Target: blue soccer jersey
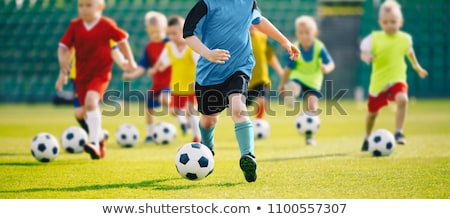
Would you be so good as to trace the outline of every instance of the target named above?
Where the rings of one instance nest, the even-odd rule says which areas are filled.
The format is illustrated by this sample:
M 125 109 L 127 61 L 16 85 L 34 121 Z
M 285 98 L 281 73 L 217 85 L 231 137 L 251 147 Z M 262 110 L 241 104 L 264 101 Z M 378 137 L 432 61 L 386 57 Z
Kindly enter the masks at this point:
M 259 11 L 255 0 L 200 0 L 189 13 L 186 20 L 183 32 L 184 39 L 194 35 L 200 38 L 204 45 L 210 49 L 223 49 L 229 51 L 231 58 L 223 64 L 219 64 L 213 63 L 202 57 L 198 60 L 196 74 L 196 82 L 203 86 L 220 84 L 236 72 L 240 71 L 251 77 L 251 73 L 254 66 L 255 62 L 251 46 L 251 40 L 249 32 L 249 28 L 251 24 L 259 24 L 261 21 L 261 15 Z

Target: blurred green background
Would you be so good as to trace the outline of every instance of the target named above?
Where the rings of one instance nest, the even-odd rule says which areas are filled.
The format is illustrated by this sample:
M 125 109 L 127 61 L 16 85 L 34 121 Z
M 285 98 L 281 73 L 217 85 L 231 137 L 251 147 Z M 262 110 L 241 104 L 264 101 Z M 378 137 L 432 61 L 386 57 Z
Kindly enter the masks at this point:
M 77 0 L 0 0 L 0 102 L 51 102 L 55 96 L 54 83 L 58 73 L 57 49 L 59 40 L 64 33 L 71 19 L 77 18 Z M 264 16 L 268 18 L 284 33 L 292 40 L 295 40 L 294 20 L 301 15 L 310 15 L 316 17 L 321 32 L 319 38 L 323 40 L 335 62 L 337 67 L 333 74 L 326 76 L 324 80 L 333 80 L 333 92 L 342 89 L 348 90 L 346 97 L 352 98 L 358 88 L 367 91 L 370 74 L 370 67 L 359 60 L 359 44 L 361 39 L 373 30 L 379 29 L 377 22 L 378 7 L 383 2 L 379 0 L 321 0 L 259 0 L 258 4 Z M 449 29 L 448 0 L 399 0 L 405 19 L 404 30 L 413 36 L 414 47 L 421 65 L 428 70 L 431 76 L 422 81 L 410 67 L 408 73 L 408 80 L 411 96 L 423 98 L 436 97 L 450 97 L 450 89 L 445 89 L 449 80 Z M 144 14 L 151 10 L 161 11 L 168 16 L 173 15 L 185 16 L 197 0 L 105 0 L 107 5 L 104 15 L 112 18 L 130 34 L 130 41 L 136 60 L 140 59 L 148 39 L 144 27 Z M 121 79 L 121 71 L 115 66 L 113 70 L 113 77 L 109 90 L 122 90 L 124 85 Z M 131 83 L 131 89 L 146 91 L 151 83 L 151 79 L 143 76 Z M 286 54 L 276 43 L 272 42 L 282 63 L 286 61 Z M 270 74 L 275 88 L 279 80 L 274 74 Z M 67 85 L 66 90 L 72 89 Z

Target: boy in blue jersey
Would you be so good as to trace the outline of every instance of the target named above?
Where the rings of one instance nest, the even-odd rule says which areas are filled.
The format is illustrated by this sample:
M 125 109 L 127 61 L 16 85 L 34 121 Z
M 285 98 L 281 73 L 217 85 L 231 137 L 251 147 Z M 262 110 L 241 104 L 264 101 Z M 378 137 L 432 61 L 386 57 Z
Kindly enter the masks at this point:
M 255 25 L 260 31 L 273 38 L 287 50 L 292 59 L 296 59 L 300 53 L 298 49 L 265 18 L 260 15 L 255 0 L 200 0 L 191 10 L 188 15 L 184 27 L 183 35 L 190 47 L 201 56 L 197 64 L 195 89 L 198 102 L 198 109 L 202 116 L 199 124 L 202 138 L 201 142 L 213 151 L 214 141 L 214 131 L 220 112 L 229 107 L 232 119 L 235 124 L 235 133 L 240 150 L 240 166 L 247 182 L 254 182 L 257 177 L 252 124 L 247 114 L 246 101 L 246 96 L 248 88 L 248 82 L 251 77 L 251 73 L 255 63 L 252 51 L 249 30 L 251 24 Z

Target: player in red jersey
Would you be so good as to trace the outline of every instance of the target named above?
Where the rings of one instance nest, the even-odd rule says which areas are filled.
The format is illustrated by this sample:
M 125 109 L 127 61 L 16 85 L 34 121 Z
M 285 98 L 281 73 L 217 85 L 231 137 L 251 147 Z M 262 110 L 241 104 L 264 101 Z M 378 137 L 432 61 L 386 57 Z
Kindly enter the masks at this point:
M 75 48 L 76 67 L 77 75 L 75 80 L 76 90 L 81 106 L 85 107 L 86 117 L 86 121 L 89 131 L 89 142 L 85 144 L 84 150 L 91 155 L 91 159 L 101 159 L 104 155 L 104 145 L 99 142 L 100 136 L 102 132 L 101 127 L 101 113 L 98 104 L 102 99 L 104 93 L 108 86 L 110 80 L 113 61 L 111 55 L 110 39 L 114 40 L 117 44 L 128 62 L 125 68 L 129 71 L 135 70 L 136 66 L 133 55 L 127 40 L 128 35 L 124 30 L 120 29 L 112 19 L 102 16 L 102 12 L 105 6 L 104 0 L 78 0 L 78 8 L 79 18 L 72 20 L 60 42 L 58 50 L 58 58 L 60 66 L 60 72 L 57 83 L 62 84 L 67 80 L 67 74 L 70 70 L 70 63 L 67 58 L 71 47 Z
M 157 62 L 168 40 L 166 35 L 167 19 L 165 15 L 159 12 L 151 11 L 146 14 L 145 19 L 146 31 L 150 38 L 150 40 L 145 49 L 142 57 L 138 64 L 139 65 L 138 69 L 133 72 L 126 72 L 122 75 L 124 80 L 130 80 L 139 77 L 147 71 L 152 74 L 148 75 L 153 78 L 151 87 L 148 92 L 147 103 L 146 124 L 147 122 L 147 136 L 144 142 L 149 143 L 153 142 L 153 135 L 155 123 L 155 119 L 153 117 L 154 113 L 154 109 L 159 107 L 162 105 L 168 107 L 170 103 L 170 92 L 171 66 L 163 70 L 149 71 Z

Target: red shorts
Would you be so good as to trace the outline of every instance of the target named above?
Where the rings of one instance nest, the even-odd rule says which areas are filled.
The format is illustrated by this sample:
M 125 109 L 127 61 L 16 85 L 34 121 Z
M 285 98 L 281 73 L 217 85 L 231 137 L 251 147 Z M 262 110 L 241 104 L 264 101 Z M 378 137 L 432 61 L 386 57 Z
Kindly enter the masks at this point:
M 392 86 L 385 90 L 380 93 L 376 96 L 369 95 L 368 104 L 368 109 L 370 113 L 374 113 L 378 112 L 381 108 L 388 105 L 390 100 L 391 101 L 395 101 L 395 98 L 398 93 L 407 93 L 408 91 L 408 85 L 403 82 L 399 82 L 392 85 Z
M 174 105 L 170 104 L 175 108 L 185 108 L 187 102 L 195 103 L 196 102 L 196 98 L 195 94 L 189 95 L 176 95 L 172 94 L 172 98 L 171 101 L 173 104 Z
M 110 79 L 106 79 L 101 77 L 96 77 L 91 80 L 87 82 L 85 81 L 75 81 L 76 89 L 76 93 L 79 99 L 80 105 L 84 106 L 86 95 L 88 91 L 95 91 L 99 93 L 100 97 L 100 102 L 103 101 L 103 96 L 109 84 Z

